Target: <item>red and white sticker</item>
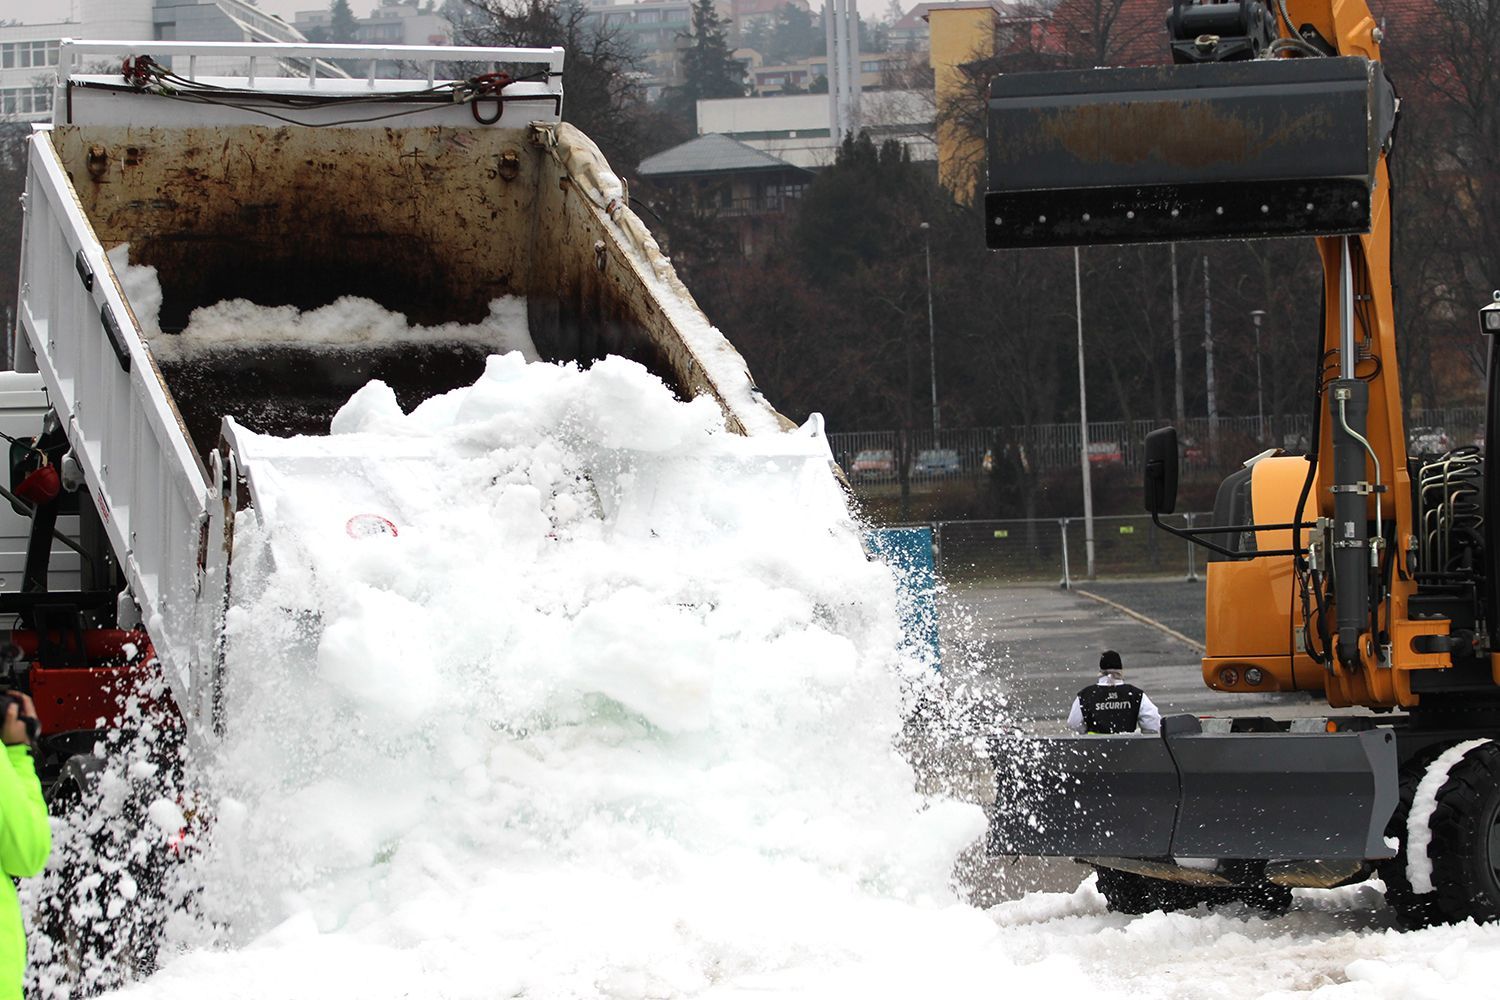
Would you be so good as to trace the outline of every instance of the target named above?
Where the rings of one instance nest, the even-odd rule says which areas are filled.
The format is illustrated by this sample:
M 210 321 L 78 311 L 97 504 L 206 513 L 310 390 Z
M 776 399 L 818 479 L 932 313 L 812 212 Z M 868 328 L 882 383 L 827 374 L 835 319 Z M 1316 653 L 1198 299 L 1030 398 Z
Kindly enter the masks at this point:
M 393 522 L 383 516 L 372 514 L 359 514 L 350 518 L 346 523 L 346 532 L 352 538 L 359 539 L 380 536 L 396 537 L 399 533 Z

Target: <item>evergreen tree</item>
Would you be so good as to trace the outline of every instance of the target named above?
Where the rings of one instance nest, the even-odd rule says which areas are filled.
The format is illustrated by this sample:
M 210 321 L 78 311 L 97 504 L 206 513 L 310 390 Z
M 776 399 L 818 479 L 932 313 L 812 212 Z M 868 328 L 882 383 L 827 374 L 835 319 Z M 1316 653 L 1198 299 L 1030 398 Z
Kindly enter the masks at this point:
M 810 13 L 790 3 L 777 8 L 772 19 L 767 42 L 769 61 L 779 64 L 792 62 L 821 52 L 824 47 L 823 33 L 815 27 Z
M 727 23 L 718 13 L 712 0 L 694 0 L 689 37 L 691 44 L 683 53 L 684 82 L 680 90 L 681 98 L 689 108 L 694 108 L 697 100 L 744 96 L 744 65 L 733 58 L 727 39 Z
M 740 47 L 751 49 L 765 57 L 766 62 L 772 63 L 776 61 L 772 56 L 772 36 L 771 25 L 765 19 L 757 18 L 750 22 L 749 26 L 742 28 L 740 35 Z
M 335 43 L 353 43 L 357 41 L 357 23 L 348 0 L 332 0 L 330 7 L 331 20 L 328 30 L 328 40 Z

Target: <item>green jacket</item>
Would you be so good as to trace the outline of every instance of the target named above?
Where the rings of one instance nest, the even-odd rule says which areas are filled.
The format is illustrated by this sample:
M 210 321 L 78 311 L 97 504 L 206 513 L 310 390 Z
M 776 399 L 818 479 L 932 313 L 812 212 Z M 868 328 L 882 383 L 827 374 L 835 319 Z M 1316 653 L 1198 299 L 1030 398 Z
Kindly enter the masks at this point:
M 51 850 L 51 837 L 47 810 L 29 747 L 21 745 L 3 747 L 8 764 L 0 764 L 0 869 L 6 877 L 0 877 L 0 1000 L 20 1000 L 26 964 L 26 938 L 16 889 L 11 877 L 31 877 L 41 872 Z

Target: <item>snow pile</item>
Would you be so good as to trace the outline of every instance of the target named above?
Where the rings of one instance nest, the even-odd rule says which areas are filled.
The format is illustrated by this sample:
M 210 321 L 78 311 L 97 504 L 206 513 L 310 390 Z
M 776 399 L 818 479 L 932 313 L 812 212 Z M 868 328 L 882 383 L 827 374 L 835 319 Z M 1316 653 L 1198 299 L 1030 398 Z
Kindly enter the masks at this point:
M 157 269 L 153 266 L 132 264 L 129 258 L 130 243 L 123 243 L 106 253 L 107 259 L 118 280 L 143 336 L 149 339 L 160 336 L 160 310 L 164 300 Z
M 992 908 L 1010 962 L 1034 968 L 1031 963 L 1052 963 L 1055 970 L 1076 962 L 1076 977 L 1055 980 L 1040 996 L 1093 995 L 1151 998 L 1237 1000 L 1302 997 L 1425 1000 L 1492 995 L 1495 961 L 1500 958 L 1500 927 L 1469 924 L 1404 933 L 1395 929 L 1393 913 L 1384 907 L 1377 882 L 1328 891 L 1296 889 L 1291 913 L 1268 919 L 1241 907 L 1129 916 L 1107 913 L 1091 878 L 1074 893 L 1038 893 Z
M 480 381 L 402 414 L 385 387 L 372 383 L 340 413 L 331 438 L 245 440 L 252 483 L 272 498 L 264 525 L 250 512 L 237 521 L 227 677 L 228 736 L 208 776 L 217 821 L 194 870 L 202 917 L 171 928 L 175 956 L 141 994 L 283 997 L 687 995 L 768 978 L 793 984 L 899 966 L 904 941 L 942 949 L 994 935 L 983 914 L 955 903 L 947 884 L 954 855 L 983 831 L 977 808 L 917 796 L 910 768 L 893 747 L 910 688 L 930 673 L 898 653 L 897 592 L 889 571 L 865 558 L 832 477 L 822 436 L 735 437 L 711 401 L 683 403 L 635 363 L 609 358 L 587 371 L 492 358 Z M 379 509 L 329 509 L 334 479 Z M 374 514 L 394 530 L 344 531 L 349 517 Z
M 862 553 L 816 429 L 744 439 L 725 432 L 715 403 L 680 401 L 635 363 L 611 358 L 584 372 L 508 356 L 492 358 L 480 381 L 403 413 L 383 384 L 369 384 L 336 417 L 330 437 L 282 440 L 241 433 L 257 507 L 237 520 L 225 707 L 227 737 L 208 760 L 190 760 L 191 791 L 148 794 L 158 733 L 140 719 L 125 774 L 105 781 L 105 815 L 131 819 L 79 896 L 94 920 L 130 927 L 158 889 L 137 872 L 188 822 L 198 841 L 170 885 L 162 970 L 116 995 L 138 998 L 324 998 L 996 996 L 1196 997 L 1485 995 L 1500 951 L 1500 928 L 1468 926 L 1399 934 L 1373 887 L 1299 895 L 1293 913 L 1269 920 L 1243 910 L 1128 916 L 1108 913 L 1090 880 L 1073 893 L 1038 893 L 984 912 L 957 902 L 948 884 L 955 857 L 984 829 L 977 809 L 915 792 L 913 770 L 896 749 L 902 721 L 933 687 L 921 658 L 903 651 L 896 581 Z M 40 996 L 67 996 L 60 955 L 34 944 Z M 273 327 L 235 306 L 211 314 L 218 321 Z
M 169 363 L 206 352 L 292 346 L 347 351 L 364 347 L 455 343 L 476 344 L 496 353 L 518 352 L 529 362 L 540 358 L 528 332 L 526 299 L 508 295 L 489 302 L 489 316 L 477 324 L 449 323 L 428 327 L 410 324 L 402 313 L 391 311 L 368 299 L 346 295 L 325 306 L 303 312 L 293 306 L 266 307 L 243 299 L 226 300 L 193 310 L 187 327 L 179 333 L 163 333 L 159 319 L 163 296 L 155 267 L 130 263 L 128 242 L 110 251 L 107 255 L 144 336 L 157 357 Z
M 449 323 L 431 327 L 409 324 L 404 314 L 392 312 L 368 299 L 346 295 L 325 306 L 303 312 L 294 306 L 264 307 L 243 299 L 229 300 L 193 310 L 187 327 L 179 334 L 162 334 L 149 338 L 153 353 L 168 362 L 212 350 L 251 350 L 264 347 L 297 346 L 337 350 L 409 344 L 473 343 L 497 352 L 517 351 L 530 361 L 540 357 L 526 332 L 526 300 L 512 296 L 492 300 L 489 317 L 477 324 Z

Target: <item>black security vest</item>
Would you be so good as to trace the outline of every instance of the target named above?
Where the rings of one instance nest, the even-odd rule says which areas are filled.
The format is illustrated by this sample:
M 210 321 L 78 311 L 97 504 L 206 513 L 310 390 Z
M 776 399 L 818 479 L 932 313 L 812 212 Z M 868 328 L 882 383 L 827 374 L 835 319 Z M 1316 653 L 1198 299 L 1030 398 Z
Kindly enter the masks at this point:
M 1129 684 L 1109 685 L 1094 684 L 1080 691 L 1078 696 L 1086 731 L 1090 733 L 1111 734 L 1135 732 L 1138 724 L 1143 695 L 1142 690 Z

